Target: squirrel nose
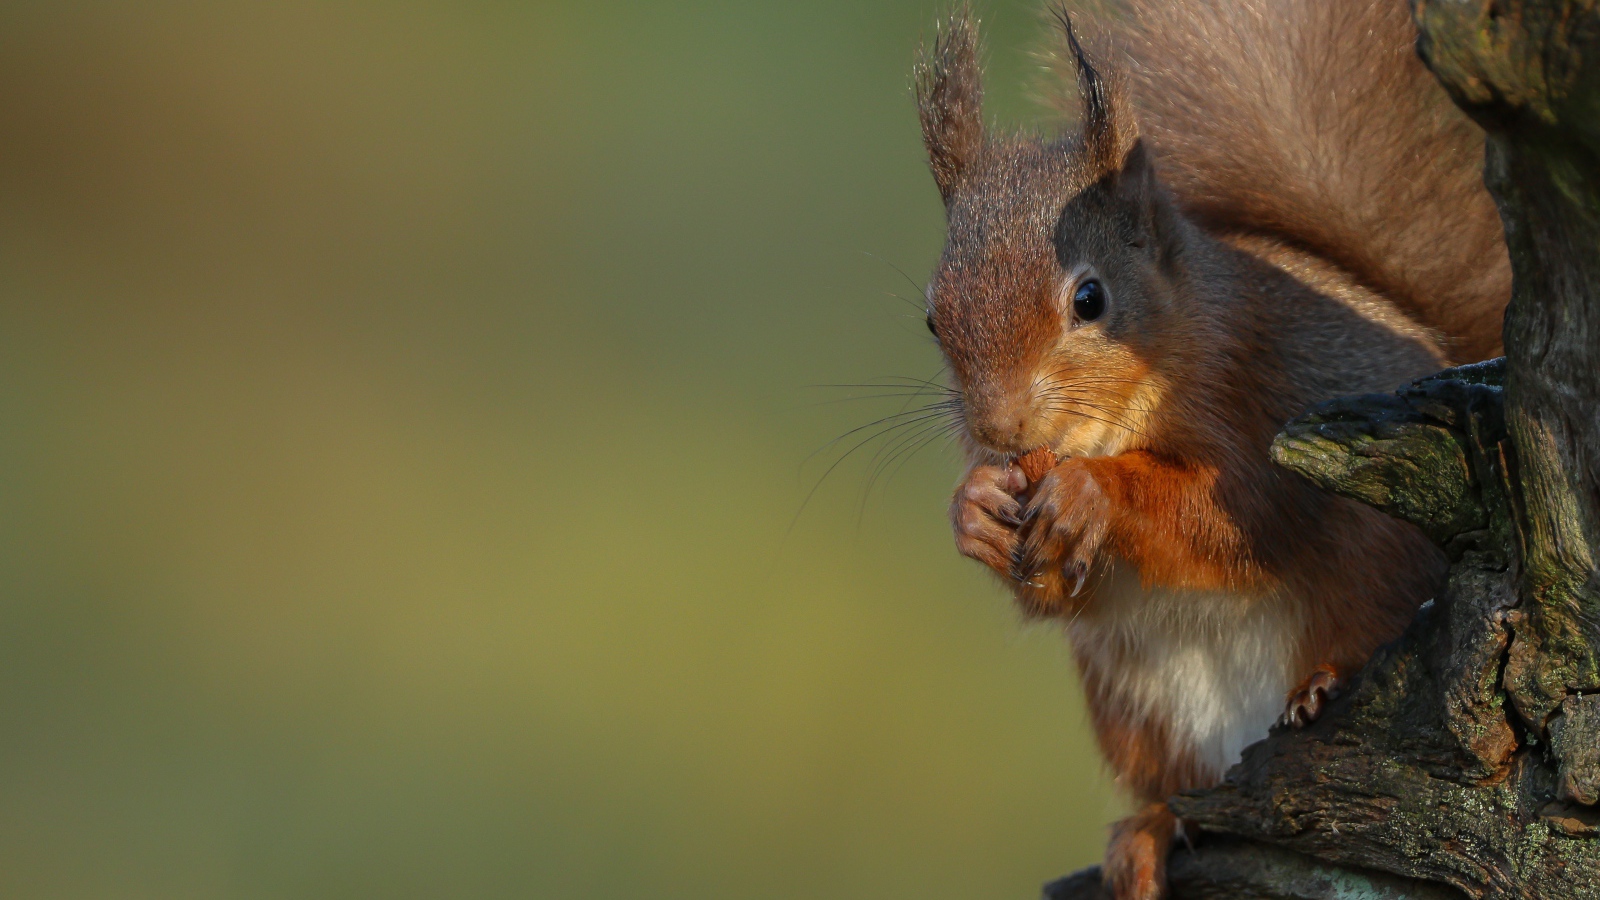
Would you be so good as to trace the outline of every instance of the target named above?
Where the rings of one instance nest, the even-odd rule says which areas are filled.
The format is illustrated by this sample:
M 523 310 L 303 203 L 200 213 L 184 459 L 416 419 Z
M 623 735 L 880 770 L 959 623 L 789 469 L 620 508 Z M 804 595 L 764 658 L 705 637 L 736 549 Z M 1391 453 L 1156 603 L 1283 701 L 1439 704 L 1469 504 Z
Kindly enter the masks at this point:
M 1036 445 L 1039 441 L 1028 442 L 1030 418 L 1025 410 L 1021 412 L 1009 412 L 1002 414 L 977 417 L 972 422 L 969 429 L 974 439 L 993 450 L 1002 453 L 1015 454 Z

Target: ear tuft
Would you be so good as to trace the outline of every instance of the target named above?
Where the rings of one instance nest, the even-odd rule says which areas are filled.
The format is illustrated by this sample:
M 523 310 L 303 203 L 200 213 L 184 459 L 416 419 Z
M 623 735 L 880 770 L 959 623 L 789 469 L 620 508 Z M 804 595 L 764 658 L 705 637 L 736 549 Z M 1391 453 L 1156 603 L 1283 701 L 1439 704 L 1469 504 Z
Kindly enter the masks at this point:
M 1061 27 L 1076 71 L 1081 109 L 1082 146 L 1086 163 L 1100 171 L 1115 171 L 1133 149 L 1138 138 L 1137 128 L 1128 106 L 1126 90 L 1119 72 L 1098 69 L 1079 39 L 1068 9 L 1063 5 L 1052 6 L 1051 13 Z
M 969 6 L 964 3 L 955 8 L 939 27 L 932 43 L 922 48 L 915 71 L 916 92 L 922 131 L 931 169 L 944 201 L 948 205 L 958 186 L 975 164 L 983 146 L 982 99 L 978 26 Z

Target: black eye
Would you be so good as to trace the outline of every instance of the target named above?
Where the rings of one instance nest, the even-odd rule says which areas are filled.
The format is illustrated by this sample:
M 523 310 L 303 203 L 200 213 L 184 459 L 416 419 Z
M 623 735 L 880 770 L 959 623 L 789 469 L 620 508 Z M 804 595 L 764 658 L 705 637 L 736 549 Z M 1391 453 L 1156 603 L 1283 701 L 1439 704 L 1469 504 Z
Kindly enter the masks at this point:
M 939 336 L 931 311 L 926 315 L 926 324 L 929 331 L 934 337 L 937 340 Z
M 1078 322 L 1086 323 L 1096 320 L 1105 312 L 1106 294 L 1102 284 L 1097 280 L 1091 279 L 1085 281 L 1076 288 L 1073 298 L 1073 313 Z

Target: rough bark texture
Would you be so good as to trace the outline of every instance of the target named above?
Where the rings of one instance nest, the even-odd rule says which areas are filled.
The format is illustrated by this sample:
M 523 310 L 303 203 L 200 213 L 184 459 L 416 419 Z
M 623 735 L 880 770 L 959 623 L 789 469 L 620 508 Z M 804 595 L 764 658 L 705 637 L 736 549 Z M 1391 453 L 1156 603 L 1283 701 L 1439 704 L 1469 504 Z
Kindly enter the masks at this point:
M 1507 419 L 1517 452 L 1521 584 L 1527 615 L 1511 651 L 1506 685 L 1521 714 L 1543 730 L 1571 693 L 1600 689 L 1600 664 L 1595 627 L 1600 610 L 1600 584 L 1594 565 L 1600 553 L 1600 297 L 1600 82 L 1600 16 L 1593 2 L 1460 3 L 1419 0 L 1414 10 L 1423 34 L 1418 50 L 1455 99 L 1489 131 L 1486 182 L 1500 204 L 1515 272 L 1514 296 L 1505 324 L 1508 371 Z
M 1195 849 L 1177 851 L 1170 862 L 1174 897 L 1187 898 L 1600 898 L 1600 546 L 1600 0 L 1412 0 L 1424 60 L 1463 108 L 1488 130 L 1486 181 L 1502 210 L 1516 278 L 1502 361 L 1450 370 L 1393 394 L 1345 398 L 1321 406 L 1288 426 L 1274 444 L 1274 459 L 1328 489 L 1366 502 L 1423 528 L 1452 558 L 1448 585 L 1395 644 L 1382 648 L 1323 719 L 1300 731 L 1280 731 L 1250 748 L 1220 787 L 1172 798 L 1173 809 L 1199 828 Z M 1102 896 L 1097 869 L 1046 886 L 1053 900 Z
M 1175 893 L 1188 900 L 1322 900 L 1329 898 L 1357 898 L 1361 900 L 1461 900 L 1461 894 L 1449 888 L 1381 873 L 1331 865 L 1292 852 L 1225 839 L 1215 839 L 1193 851 L 1181 850 L 1171 858 L 1169 876 Z M 1044 900 L 1109 900 L 1100 883 L 1098 866 L 1045 886 Z

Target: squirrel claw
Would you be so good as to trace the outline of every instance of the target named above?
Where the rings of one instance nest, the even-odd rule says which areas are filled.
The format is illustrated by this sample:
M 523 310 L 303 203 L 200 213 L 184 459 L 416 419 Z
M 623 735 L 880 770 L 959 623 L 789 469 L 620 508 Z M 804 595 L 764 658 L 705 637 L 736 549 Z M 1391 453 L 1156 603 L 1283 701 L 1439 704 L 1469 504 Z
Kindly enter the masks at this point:
M 1332 665 L 1321 665 L 1288 697 L 1286 710 L 1280 719 L 1280 724 L 1298 728 L 1303 727 L 1317 720 L 1328 704 L 1339 696 L 1342 683 Z
M 1068 579 L 1072 579 L 1074 583 L 1069 595 L 1071 597 L 1077 597 L 1083 588 L 1088 574 L 1088 565 L 1081 560 L 1075 560 L 1064 566 L 1063 573 Z
M 1011 579 L 1020 583 L 1025 583 L 1030 579 L 1024 568 L 1023 554 L 1020 546 L 1013 549 L 1010 556 L 1010 564 L 1008 574 Z
M 1039 572 L 1035 571 L 1028 565 L 1029 561 L 1020 546 L 1013 551 L 1008 576 L 1014 581 L 1024 586 L 1041 590 L 1044 586 L 1038 579 Z

